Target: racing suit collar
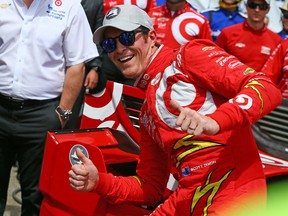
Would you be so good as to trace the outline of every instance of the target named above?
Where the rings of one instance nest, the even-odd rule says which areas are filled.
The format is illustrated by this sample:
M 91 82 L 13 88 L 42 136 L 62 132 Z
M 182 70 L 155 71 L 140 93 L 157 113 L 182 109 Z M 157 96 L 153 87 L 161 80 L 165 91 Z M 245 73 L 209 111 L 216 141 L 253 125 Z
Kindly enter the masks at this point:
M 163 17 L 170 17 L 168 16 L 172 17 L 176 17 L 182 14 L 187 11 L 187 7 L 191 7 L 190 6 L 187 2 L 185 5 L 186 6 L 184 6 L 180 9 L 176 11 L 172 11 L 174 12 L 172 14 L 171 11 L 168 9 L 167 4 L 165 4 L 163 5 L 165 14 L 167 14 Z
M 142 91 L 146 91 L 147 86 L 150 82 L 151 80 L 155 75 L 151 73 L 147 73 L 147 70 L 145 70 L 145 72 L 140 75 L 136 80 L 134 84 L 134 86 L 142 90 Z M 155 58 L 157 56 L 164 46 L 165 45 L 161 45 L 158 49 L 154 54 L 151 60 L 147 66 L 147 68 L 149 67 Z
M 244 27 L 245 28 L 252 32 L 259 33 L 266 31 L 267 27 L 265 24 L 264 24 L 263 28 L 256 30 L 251 27 L 247 21 L 246 19 L 243 23 Z

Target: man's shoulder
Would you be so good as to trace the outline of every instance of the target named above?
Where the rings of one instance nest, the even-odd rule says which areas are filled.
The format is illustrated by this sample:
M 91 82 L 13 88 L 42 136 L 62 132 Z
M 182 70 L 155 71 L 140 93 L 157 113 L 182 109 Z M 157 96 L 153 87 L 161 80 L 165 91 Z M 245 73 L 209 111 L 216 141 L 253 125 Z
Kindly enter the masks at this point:
M 196 39 L 192 40 L 188 42 L 182 46 L 182 49 L 190 49 L 192 46 L 192 49 L 196 47 L 201 47 L 203 48 L 202 51 L 206 51 L 211 49 L 215 49 L 214 48 L 212 48 L 216 46 L 214 42 L 208 39 Z
M 238 30 L 243 29 L 243 22 L 235 24 L 234 24 L 230 26 L 228 26 L 222 29 L 222 33 L 224 30 L 224 32 L 228 32 Z
M 280 35 L 273 31 L 269 28 L 266 26 L 266 32 L 272 35 L 277 37 L 278 36 L 281 37 Z M 276 36 L 276 35 L 277 35 L 277 36 Z
M 288 49 L 288 38 L 286 38 L 281 41 L 281 46 L 282 46 Z

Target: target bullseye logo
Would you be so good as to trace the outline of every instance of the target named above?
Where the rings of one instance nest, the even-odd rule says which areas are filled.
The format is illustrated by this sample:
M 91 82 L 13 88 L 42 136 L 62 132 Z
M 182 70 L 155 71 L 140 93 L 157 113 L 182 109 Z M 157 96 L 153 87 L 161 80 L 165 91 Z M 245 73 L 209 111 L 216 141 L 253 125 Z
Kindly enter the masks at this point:
M 56 6 L 61 6 L 62 5 L 62 1 L 60 0 L 56 0 L 55 3 Z

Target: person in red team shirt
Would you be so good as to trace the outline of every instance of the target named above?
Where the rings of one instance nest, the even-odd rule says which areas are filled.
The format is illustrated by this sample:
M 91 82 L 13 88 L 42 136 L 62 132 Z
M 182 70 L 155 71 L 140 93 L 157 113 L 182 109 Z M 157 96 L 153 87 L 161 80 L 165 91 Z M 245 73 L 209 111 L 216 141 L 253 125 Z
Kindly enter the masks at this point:
M 288 46 L 288 38 L 286 38 L 279 44 L 268 59 L 264 66 L 263 65 L 262 71 L 266 73 L 271 79 L 275 84 L 277 84 L 280 89 L 281 89 L 283 98 L 284 98 L 288 99 L 288 52 L 287 54 Z
M 172 49 L 157 42 L 157 34 L 153 27 L 151 18 L 141 8 L 131 5 L 121 5 L 113 8 L 106 14 L 102 26 L 94 32 L 94 42 L 100 44 L 109 57 L 125 76 L 131 78 L 136 78 L 135 86 L 147 93 L 143 104 L 139 118 L 141 138 L 139 144 L 141 150 L 135 176 L 115 176 L 110 173 L 100 173 L 90 159 L 85 157 L 81 150 L 77 148 L 76 153 L 82 164 L 73 165 L 69 173 L 69 179 L 71 187 L 79 191 L 90 191 L 104 197 L 111 204 L 121 204 L 157 206 L 151 216 L 165 216 L 234 215 L 228 212 L 239 208 L 246 209 L 257 202 L 251 200 L 255 195 L 264 207 L 266 199 L 266 181 L 258 151 L 251 128 L 252 124 L 271 111 L 281 103 L 281 92 L 266 74 L 254 71 L 236 58 L 217 46 L 211 40 L 201 39 L 189 41 L 178 49 Z M 167 183 L 171 170 L 179 183 L 177 189 L 162 203 L 158 205 L 163 200 Z
M 276 47 L 281 41 L 281 37 L 277 34 L 268 29 L 264 22 L 266 16 L 269 11 L 270 7 L 270 0 L 246 0 L 247 18 L 243 23 L 236 24 L 232 26 L 227 27 L 222 30 L 216 41 L 216 44 L 223 48 L 227 52 L 237 57 L 241 61 L 252 68 L 257 71 L 261 70 L 266 61 Z
M 161 6 L 155 7 L 151 9 L 148 14 L 152 19 L 154 28 L 157 32 L 158 42 L 162 44 L 166 45 L 172 48 L 179 48 L 183 44 L 194 39 L 208 39 L 212 40 L 212 34 L 210 29 L 209 22 L 205 17 L 193 9 L 190 4 L 183 0 L 167 0 L 166 3 Z

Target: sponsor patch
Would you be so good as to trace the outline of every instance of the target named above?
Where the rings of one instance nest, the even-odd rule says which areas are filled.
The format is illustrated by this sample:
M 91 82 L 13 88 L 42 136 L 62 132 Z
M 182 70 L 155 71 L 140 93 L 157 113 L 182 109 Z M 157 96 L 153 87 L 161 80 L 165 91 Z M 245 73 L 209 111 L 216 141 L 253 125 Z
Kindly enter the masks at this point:
M 268 47 L 262 46 L 261 49 L 261 53 L 263 54 L 270 55 L 271 51 L 272 50 Z
M 246 68 L 244 72 L 242 73 L 245 75 L 250 74 L 255 72 L 255 70 L 251 68 Z
M 58 10 L 54 8 L 51 4 L 49 4 L 47 5 L 47 9 L 46 13 L 47 12 L 49 17 L 56 19 L 61 20 L 65 17 L 66 13 L 64 10 Z M 55 5 L 57 6 L 61 6 L 60 5 L 56 5 L 56 1 L 55 0 Z M 61 3 L 62 5 L 62 2 Z
M 204 51 L 207 51 L 215 49 L 215 46 L 205 46 L 207 47 L 203 47 L 202 50 L 202 51 L 206 52 Z
M 228 64 L 229 69 L 230 68 L 233 69 L 239 66 L 243 65 L 243 63 L 238 60 L 234 60 L 232 61 Z
M 235 46 L 239 48 L 243 48 L 247 46 L 243 43 L 236 43 Z

